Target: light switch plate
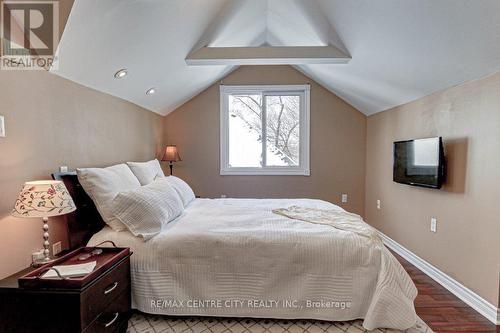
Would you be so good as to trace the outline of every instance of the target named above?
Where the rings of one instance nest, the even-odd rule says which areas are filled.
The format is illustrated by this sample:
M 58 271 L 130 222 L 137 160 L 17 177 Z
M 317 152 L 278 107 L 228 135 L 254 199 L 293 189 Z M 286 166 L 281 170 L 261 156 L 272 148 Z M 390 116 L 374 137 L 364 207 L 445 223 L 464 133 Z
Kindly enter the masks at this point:
M 59 172 L 63 173 L 68 172 L 68 167 L 66 166 L 60 166 L 59 168 Z
M 437 219 L 435 218 L 431 218 L 431 232 L 435 232 L 433 233 L 437 232 Z
M 62 249 L 62 245 L 61 241 L 58 242 L 53 244 L 53 255 L 56 255 L 60 253 Z
M 342 203 L 347 203 L 348 201 L 348 196 L 347 194 L 343 194 L 342 193 L 341 198 Z
M 6 136 L 5 127 L 5 121 L 4 116 L 1 116 L 0 114 L 0 137 L 4 137 Z
M 381 201 L 379 198 L 376 202 L 377 205 L 376 206 L 378 210 L 381 210 Z

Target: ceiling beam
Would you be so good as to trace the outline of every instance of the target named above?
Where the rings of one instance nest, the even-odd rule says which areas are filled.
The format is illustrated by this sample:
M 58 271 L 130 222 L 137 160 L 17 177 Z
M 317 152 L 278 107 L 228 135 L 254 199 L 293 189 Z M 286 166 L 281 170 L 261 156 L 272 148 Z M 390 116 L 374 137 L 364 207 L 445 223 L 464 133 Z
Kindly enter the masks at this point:
M 187 65 L 192 66 L 215 65 L 294 65 L 317 64 L 347 64 L 352 58 L 334 46 L 262 46 L 260 47 L 204 47 L 189 54 L 186 60 Z

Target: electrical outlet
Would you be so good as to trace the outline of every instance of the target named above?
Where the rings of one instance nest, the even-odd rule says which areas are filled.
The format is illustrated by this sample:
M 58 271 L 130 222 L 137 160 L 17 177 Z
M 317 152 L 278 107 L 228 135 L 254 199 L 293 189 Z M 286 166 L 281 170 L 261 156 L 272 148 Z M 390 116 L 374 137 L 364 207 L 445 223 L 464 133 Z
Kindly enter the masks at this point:
M 223 195 L 222 193 L 221 198 L 227 198 L 227 197 L 224 193 Z
M 60 166 L 59 168 L 59 172 L 63 173 L 68 172 L 68 167 L 66 166 Z
M 61 241 L 58 242 L 53 244 L 53 256 L 57 255 L 58 254 L 62 251 L 62 245 Z
M 5 127 L 5 121 L 4 116 L 0 116 L 0 137 L 4 137 L 6 136 Z
M 379 198 L 376 202 L 376 204 L 377 210 L 381 210 L 381 201 Z
M 347 203 L 348 201 L 348 196 L 347 194 L 343 194 L 342 193 L 341 198 L 342 203 Z
M 431 224 L 430 228 L 431 232 L 432 232 L 436 233 L 437 231 L 437 219 L 435 218 L 431 218 Z

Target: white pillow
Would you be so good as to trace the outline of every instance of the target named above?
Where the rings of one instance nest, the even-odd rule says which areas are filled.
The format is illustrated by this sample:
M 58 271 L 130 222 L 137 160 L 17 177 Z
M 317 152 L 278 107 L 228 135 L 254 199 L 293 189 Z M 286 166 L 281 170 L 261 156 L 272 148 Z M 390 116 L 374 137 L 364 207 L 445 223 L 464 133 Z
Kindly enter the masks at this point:
M 124 225 L 112 215 L 110 205 L 117 194 L 124 191 L 138 188 L 141 186 L 138 180 L 126 164 L 117 165 L 105 168 L 91 168 L 77 169 L 77 173 L 79 181 L 83 188 L 95 204 L 104 221 L 113 229 L 118 231 L 127 229 Z
M 131 190 L 119 193 L 112 202 L 112 214 L 119 220 L 136 236 L 142 236 L 146 241 L 161 231 L 162 225 L 169 222 L 179 216 L 183 210 L 183 204 L 178 194 L 165 178 L 160 178 L 147 185 Z
M 189 185 L 186 182 L 179 178 L 174 176 L 168 176 L 166 178 L 177 192 L 182 200 L 184 207 L 186 207 L 189 203 L 195 199 L 195 195 L 193 191 Z
M 130 168 L 139 181 L 141 185 L 147 185 L 154 181 L 157 178 L 161 178 L 165 177 L 165 176 L 158 160 L 156 159 L 146 162 L 127 162 L 127 164 Z

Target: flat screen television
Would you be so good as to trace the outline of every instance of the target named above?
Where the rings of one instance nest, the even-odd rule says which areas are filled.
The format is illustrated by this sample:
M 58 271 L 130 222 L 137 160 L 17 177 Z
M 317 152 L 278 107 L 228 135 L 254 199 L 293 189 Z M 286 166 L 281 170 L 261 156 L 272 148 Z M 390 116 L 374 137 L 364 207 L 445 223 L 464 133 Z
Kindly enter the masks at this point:
M 393 176 L 393 180 L 398 183 L 438 189 L 442 187 L 445 174 L 445 163 L 443 143 L 441 137 L 435 137 L 433 138 L 428 138 L 394 142 L 394 153 Z

